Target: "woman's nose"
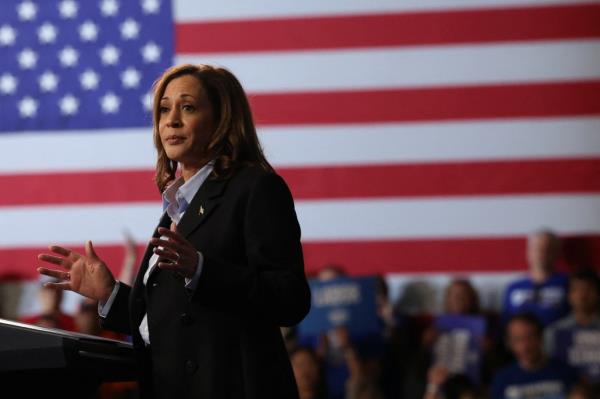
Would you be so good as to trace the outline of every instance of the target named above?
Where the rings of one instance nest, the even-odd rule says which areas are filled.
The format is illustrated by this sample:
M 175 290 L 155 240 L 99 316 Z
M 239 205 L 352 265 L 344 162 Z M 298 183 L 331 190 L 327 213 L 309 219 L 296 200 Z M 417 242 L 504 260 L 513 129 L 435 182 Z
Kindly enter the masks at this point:
M 181 125 L 181 121 L 180 116 L 178 112 L 171 112 L 168 119 L 167 124 L 168 127 L 180 127 Z

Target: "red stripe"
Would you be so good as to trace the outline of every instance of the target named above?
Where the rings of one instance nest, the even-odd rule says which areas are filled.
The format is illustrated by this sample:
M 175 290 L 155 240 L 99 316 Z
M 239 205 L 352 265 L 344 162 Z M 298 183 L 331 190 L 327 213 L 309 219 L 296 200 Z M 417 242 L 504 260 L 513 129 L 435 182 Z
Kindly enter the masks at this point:
M 306 269 L 309 274 L 313 274 L 325 265 L 332 264 L 341 265 L 348 273 L 353 275 L 383 273 L 460 272 L 498 272 L 521 271 L 526 269 L 525 252 L 525 237 L 487 239 L 483 238 L 427 240 L 335 242 L 312 242 L 303 244 Z M 564 271 L 578 267 L 600 265 L 600 236 L 567 237 L 564 243 L 565 252 L 560 266 Z
M 326 264 L 340 264 L 352 275 L 383 273 L 454 272 L 504 272 L 525 270 L 525 237 L 510 237 L 506 238 L 477 238 L 422 240 L 325 242 L 304 242 L 305 267 L 308 274 L 313 274 Z M 37 277 L 36 268 L 42 264 L 37 259 L 38 253 L 48 253 L 47 249 L 41 248 L 0 249 L 0 279 L 17 278 L 31 279 Z M 562 262 L 562 267 L 575 267 L 600 264 L 600 236 L 566 237 L 563 247 L 565 251 Z M 98 253 L 116 275 L 120 272 L 124 254 L 124 247 L 117 245 L 94 245 Z M 140 246 L 138 252 L 141 256 L 145 247 Z M 83 248 L 72 248 L 81 252 Z
M 600 192 L 600 158 L 594 159 L 549 160 L 524 160 L 448 163 L 403 164 L 395 165 L 295 168 L 283 169 L 279 171 L 289 184 L 296 199 L 354 198 L 379 197 L 434 196 L 485 195 L 502 194 Z
M 480 195 L 548 193 L 589 193 L 600 192 L 600 158 L 586 159 L 560 159 L 438 163 L 286 168 L 278 168 L 278 172 L 288 183 L 296 200 L 350 198 Z M 155 202 L 161 200 L 152 181 L 153 171 L 114 171 L 28 175 L 0 175 L 0 187 L 12 187 L 0 197 L 0 206 L 137 202 Z M 70 187 L 78 187 L 77 191 L 64 189 L 66 181 Z
M 592 38 L 600 37 L 600 7 L 596 4 L 583 5 L 551 6 L 476 10 L 445 11 L 343 16 L 273 18 L 273 19 L 178 23 L 175 28 L 177 54 L 297 50 L 393 46 L 430 45 L 511 41 Z
M 600 114 L 600 81 L 586 81 L 551 83 L 512 84 L 464 87 L 446 87 L 378 90 L 260 94 L 250 96 L 256 122 L 260 125 L 342 124 L 347 123 L 404 122 L 529 117 L 568 116 L 592 114 Z
M 102 171 L 46 173 L 42 174 L 0 175 L 0 184 L 12 189 L 6 190 L 0 198 L 0 206 L 25 205 L 76 204 L 160 201 L 160 195 L 156 186 L 153 181 L 154 172 L 149 170 L 138 170 L 134 171 Z

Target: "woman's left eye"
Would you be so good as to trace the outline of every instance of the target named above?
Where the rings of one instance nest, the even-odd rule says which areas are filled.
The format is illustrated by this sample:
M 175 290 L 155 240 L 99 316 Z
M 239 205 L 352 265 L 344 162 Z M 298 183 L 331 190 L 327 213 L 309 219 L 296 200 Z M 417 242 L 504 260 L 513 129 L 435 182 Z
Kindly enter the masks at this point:
M 182 106 L 182 109 L 186 111 L 193 111 L 195 109 L 192 105 L 186 104 Z

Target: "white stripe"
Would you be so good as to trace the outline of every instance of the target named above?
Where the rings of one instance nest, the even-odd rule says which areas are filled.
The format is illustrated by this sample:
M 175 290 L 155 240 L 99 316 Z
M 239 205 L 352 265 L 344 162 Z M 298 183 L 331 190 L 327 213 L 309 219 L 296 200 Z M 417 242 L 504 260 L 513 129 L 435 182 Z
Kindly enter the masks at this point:
M 304 126 L 281 126 L 259 128 L 259 135 L 268 159 L 277 167 L 328 165 L 348 165 L 483 160 L 495 160 L 584 157 L 600 156 L 600 117 L 578 117 L 574 118 L 524 119 L 465 122 Z M 131 169 L 153 169 L 155 162 L 155 154 L 149 129 L 111 130 L 113 131 L 29 134 L 0 134 L 0 173 L 37 173 L 41 172 Z
M 161 203 L 131 203 L 126 204 L 63 206 L 33 207 L 35 206 L 0 208 L 0 226 L 19 226 L 10 234 L 0 238 L 0 247 L 12 247 L 45 246 L 51 244 L 82 245 L 88 239 L 100 244 L 123 242 L 123 231 L 129 232 L 136 241 L 147 242 L 159 221 L 161 214 Z
M 320 51 L 235 54 L 198 54 L 176 56 L 176 62 L 198 64 L 204 63 L 221 65 L 231 70 L 240 80 L 247 91 L 252 93 L 269 92 L 345 90 L 403 87 L 426 87 L 440 85 L 449 86 L 464 85 L 593 79 L 600 77 L 600 40 L 573 40 L 518 43 L 514 44 L 411 47 L 402 47 Z
M 409 199 L 348 200 L 324 201 L 297 201 L 296 208 L 305 241 L 392 239 L 411 239 L 439 237 L 502 236 L 524 235 L 543 226 L 555 230 L 561 234 L 579 234 L 600 233 L 600 195 L 541 195 L 535 196 L 462 197 Z M 81 244 L 88 238 L 99 244 L 122 243 L 122 230 L 127 229 L 137 241 L 144 242 L 148 239 L 160 216 L 160 206 L 156 204 L 142 204 L 82 206 L 24 207 L 0 208 L 0 226 L 19 226 L 0 238 L 0 247 L 16 247 L 46 245 L 50 243 Z
M 113 169 L 151 168 L 156 160 L 156 152 L 153 146 L 151 128 L 124 128 L 122 129 L 105 129 L 64 132 L 58 131 L 11 133 L 0 133 L 0 154 L 3 161 L 0 167 L 0 173 L 20 173 L 54 171 L 98 170 Z
M 282 128 L 262 128 L 261 138 L 267 157 L 277 166 L 343 165 L 378 164 L 412 162 L 432 162 L 482 160 L 498 160 L 585 157 L 594 157 L 600 155 L 600 117 L 590 118 L 574 118 L 506 120 L 467 122 L 399 124 L 294 127 Z
M 174 16 L 177 22 L 267 18 L 278 17 L 328 15 L 337 15 L 361 13 L 402 12 L 425 11 L 434 10 L 445 11 L 453 9 L 474 8 L 519 7 L 538 5 L 593 3 L 598 1 L 546 0 L 342 0 L 333 1 L 319 0 L 263 0 L 259 2 L 254 2 L 245 0 L 201 2 L 193 0 L 174 0 Z
M 347 240 L 444 237 L 524 235 L 542 227 L 550 228 L 562 234 L 600 233 L 600 195 L 548 195 L 546 196 L 517 196 L 466 198 L 443 198 L 358 200 L 334 201 L 303 201 L 298 203 L 297 209 L 305 240 Z M 390 184 L 403 184 L 400 182 L 390 182 Z

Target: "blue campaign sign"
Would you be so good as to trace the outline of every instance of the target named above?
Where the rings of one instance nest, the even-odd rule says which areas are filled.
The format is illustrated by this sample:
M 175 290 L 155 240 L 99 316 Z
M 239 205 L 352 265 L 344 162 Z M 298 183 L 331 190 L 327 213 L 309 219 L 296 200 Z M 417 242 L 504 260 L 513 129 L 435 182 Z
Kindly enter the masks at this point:
M 596 383 L 600 382 L 600 329 L 596 328 L 577 327 L 557 329 L 554 338 L 555 356 L 567 364 L 577 369 L 580 375 L 584 377 L 588 382 Z
M 486 322 L 483 317 L 475 316 L 465 316 L 441 315 L 435 321 L 435 327 L 439 334 L 438 338 L 434 347 L 434 364 L 447 367 L 450 372 L 464 374 L 470 377 L 474 383 L 479 383 L 482 358 L 482 342 L 484 338 L 486 327 Z
M 381 325 L 377 316 L 375 282 L 375 277 L 360 277 L 356 278 L 345 277 L 327 281 L 309 281 L 312 295 L 312 304 L 310 312 L 298 327 L 298 334 L 305 337 L 310 336 L 318 336 L 336 327 L 343 326 L 347 327 L 351 336 L 358 337 L 381 333 Z

